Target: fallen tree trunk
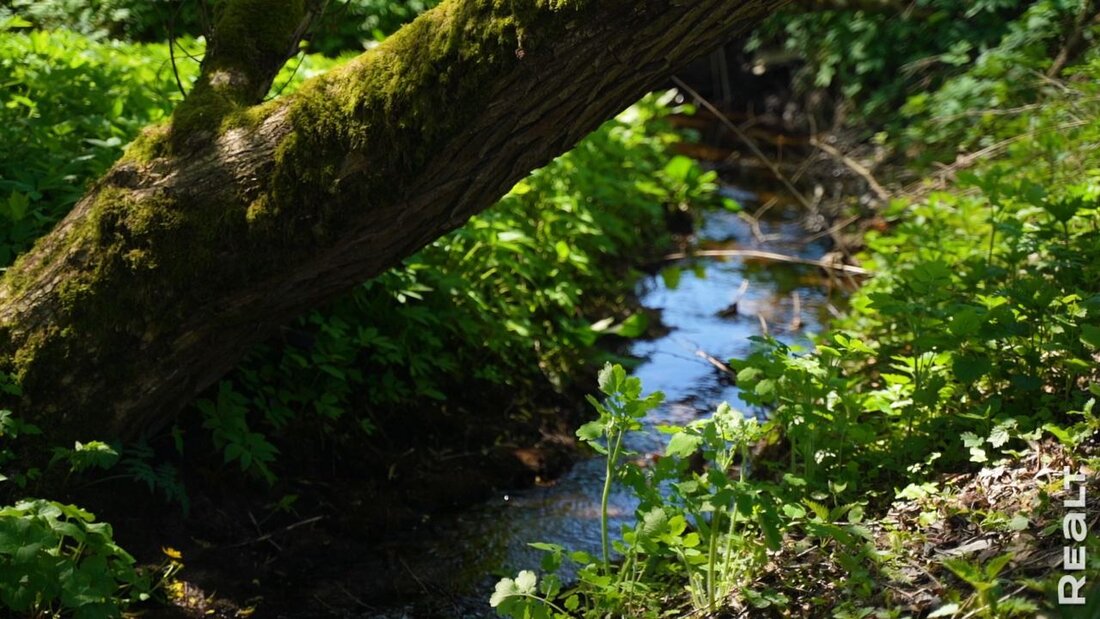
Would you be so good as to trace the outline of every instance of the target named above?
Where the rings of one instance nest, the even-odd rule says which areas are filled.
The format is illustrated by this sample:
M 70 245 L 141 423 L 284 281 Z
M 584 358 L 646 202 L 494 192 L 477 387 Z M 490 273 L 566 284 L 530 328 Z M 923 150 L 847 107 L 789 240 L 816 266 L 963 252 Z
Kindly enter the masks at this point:
M 0 279 L 0 368 L 21 383 L 20 414 L 57 438 L 128 437 L 165 424 L 202 389 L 227 372 L 247 349 L 289 319 L 382 272 L 499 199 L 521 177 L 564 151 L 679 67 L 757 21 L 782 2 L 770 0 L 513 0 L 448 0 L 342 68 L 308 82 L 299 92 L 268 103 L 256 103 L 318 5 L 300 0 L 234 0 L 219 20 L 199 82 L 168 124 L 148 129 L 57 227 Z

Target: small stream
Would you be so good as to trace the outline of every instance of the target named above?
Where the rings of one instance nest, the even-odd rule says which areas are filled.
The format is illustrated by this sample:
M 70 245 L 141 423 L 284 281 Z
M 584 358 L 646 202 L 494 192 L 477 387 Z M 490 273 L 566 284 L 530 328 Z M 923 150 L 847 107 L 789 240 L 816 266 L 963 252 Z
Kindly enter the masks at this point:
M 628 447 L 641 455 L 664 451 L 664 438 L 653 428 L 662 424 L 685 424 L 711 412 L 724 400 L 745 411 L 735 386 L 696 352 L 701 350 L 720 360 L 745 356 L 751 351 L 749 337 L 762 333 L 762 317 L 771 334 L 790 344 L 808 343 L 806 334 L 819 331 L 828 315 L 829 296 L 817 267 L 729 258 L 697 258 L 680 262 L 639 284 L 639 297 L 645 306 L 659 310 L 669 333 L 657 339 L 634 342 L 630 352 L 644 361 L 632 372 L 642 380 L 646 392 L 663 390 L 666 403 L 645 420 L 645 430 L 631 436 Z M 493 617 L 487 601 L 499 574 L 513 575 L 520 569 L 537 569 L 542 554 L 526 545 L 540 540 L 599 555 L 599 500 L 604 474 L 604 461 L 594 458 L 581 461 L 553 484 L 507 494 L 455 514 L 439 515 L 406 535 L 386 541 L 381 558 L 368 559 L 362 570 L 366 575 L 379 570 L 403 570 L 423 596 L 404 607 L 365 612 L 366 617 Z M 709 211 L 696 234 L 696 246 L 708 249 L 759 249 L 812 259 L 821 258 L 828 246 L 821 241 L 807 243 L 797 210 L 771 209 L 778 212 L 759 224 L 765 243 L 761 243 L 739 215 L 725 211 Z M 612 532 L 633 519 L 634 502 L 623 492 L 611 496 Z M 754 195 L 727 187 L 726 192 L 751 208 Z M 748 284 L 734 315 L 726 310 L 747 280 Z M 797 303 L 801 330 L 789 329 Z

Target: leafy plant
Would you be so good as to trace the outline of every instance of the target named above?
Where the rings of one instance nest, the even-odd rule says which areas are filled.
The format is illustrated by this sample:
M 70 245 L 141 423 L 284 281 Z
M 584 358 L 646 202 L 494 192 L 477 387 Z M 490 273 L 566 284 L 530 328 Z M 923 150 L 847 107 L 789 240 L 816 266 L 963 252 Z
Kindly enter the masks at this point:
M 542 567 L 549 573 L 545 587 L 536 595 L 534 572 L 521 572 L 525 580 L 502 579 L 491 602 L 504 616 L 602 616 L 608 613 L 627 616 L 656 616 L 660 602 L 669 593 L 670 582 L 683 581 L 693 607 L 712 611 L 740 585 L 746 568 L 765 560 L 765 546 L 778 547 L 782 522 L 769 495 L 779 490 L 771 484 L 749 480 L 745 472 L 750 448 L 766 430 L 723 403 L 712 417 L 681 427 L 662 427 L 670 437 L 665 457 L 647 469 L 625 459 L 624 440 L 627 434 L 642 429 L 641 419 L 664 400 L 660 392 L 643 396 L 640 380 L 627 375 L 622 366 L 607 364 L 599 374 L 599 385 L 605 399 L 589 398 L 599 417 L 581 427 L 576 434 L 605 458 L 605 482 L 601 495 L 601 558 L 551 544 L 531 544 L 545 553 Z M 635 523 L 622 530 L 620 542 L 609 540 L 607 498 L 614 483 L 626 485 L 638 500 Z M 562 592 L 556 573 L 566 559 L 579 564 L 576 587 Z M 701 471 L 689 465 L 698 454 L 711 466 Z
M 115 543 L 110 525 L 96 522 L 93 515 L 74 506 L 43 500 L 25 500 L 0 509 L 0 603 L 9 610 L 34 616 L 53 616 L 65 611 L 79 618 L 120 617 L 122 609 L 134 602 L 148 599 L 151 588 L 149 577 L 135 570 L 133 557 Z
M 602 556 L 605 570 L 610 569 L 610 546 L 608 534 L 608 501 L 613 481 L 619 474 L 620 459 L 626 454 L 623 447 L 623 439 L 628 432 L 639 430 L 642 426 L 640 420 L 663 401 L 663 394 L 658 392 L 641 399 L 641 380 L 634 377 L 627 377 L 623 366 L 607 364 L 600 372 L 598 378 L 599 389 L 607 396 L 602 404 L 590 395 L 588 399 L 599 415 L 598 419 L 582 425 L 577 431 L 577 436 L 596 451 L 606 457 L 605 478 L 600 504 Z

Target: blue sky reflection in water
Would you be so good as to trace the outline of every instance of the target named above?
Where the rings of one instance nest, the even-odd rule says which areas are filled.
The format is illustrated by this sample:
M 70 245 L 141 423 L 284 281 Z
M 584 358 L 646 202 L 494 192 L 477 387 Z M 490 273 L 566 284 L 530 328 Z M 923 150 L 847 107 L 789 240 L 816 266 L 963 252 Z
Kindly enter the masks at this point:
M 738 399 L 736 387 L 696 352 L 701 350 L 720 360 L 748 355 L 752 343 L 747 338 L 761 333 L 761 316 L 772 334 L 788 343 L 809 343 L 805 334 L 819 331 L 829 298 L 817 267 L 731 258 L 697 258 L 668 263 L 671 268 L 679 267 L 679 275 L 648 277 L 640 283 L 639 296 L 646 307 L 658 309 L 669 332 L 660 339 L 634 342 L 631 353 L 643 360 L 632 372 L 643 380 L 646 392 L 662 390 L 667 402 L 645 419 L 645 430 L 631 436 L 627 446 L 641 457 L 663 452 L 666 438 L 654 428 L 664 424 L 685 424 L 713 411 L 723 400 L 752 415 Z M 408 539 L 391 540 L 409 570 L 455 593 L 455 611 L 464 616 L 492 616 L 485 602 L 497 578 L 486 573 L 509 574 L 540 565 L 541 553 L 527 544 L 535 540 L 600 554 L 599 499 L 604 477 L 604 461 L 594 458 L 581 461 L 554 484 L 503 495 L 453 515 L 438 515 Z M 698 247 L 709 249 L 759 249 L 817 260 L 826 252 L 825 243 L 804 243 L 805 234 L 795 210 L 759 222 L 766 243 L 761 243 L 737 213 L 717 211 L 708 213 L 696 235 Z M 633 519 L 634 501 L 624 492 L 614 492 L 610 502 L 613 535 Z M 737 315 L 720 315 L 734 300 L 745 279 L 750 283 L 739 301 Z M 789 331 L 798 294 L 802 330 Z

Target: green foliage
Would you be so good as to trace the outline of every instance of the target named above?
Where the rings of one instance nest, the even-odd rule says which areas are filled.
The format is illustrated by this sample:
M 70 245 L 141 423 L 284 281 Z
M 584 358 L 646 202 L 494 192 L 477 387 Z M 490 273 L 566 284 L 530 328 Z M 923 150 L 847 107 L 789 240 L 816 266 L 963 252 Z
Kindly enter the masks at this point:
M 330 9 L 310 39 L 310 51 L 331 55 L 350 50 L 355 51 L 363 49 L 393 33 L 404 24 L 411 21 L 420 13 L 436 5 L 439 0 L 348 0 Z
M 95 39 L 162 40 L 167 36 L 169 24 L 175 23 L 177 33 L 186 31 L 198 35 L 199 1 L 133 0 L 1 0 L 0 5 L 0 19 L 10 15 L 17 16 L 37 28 L 44 30 L 68 30 Z
M 796 75 L 797 84 L 804 88 L 834 88 L 858 110 L 860 118 L 878 120 L 893 113 L 915 88 L 929 89 L 991 47 L 996 46 L 1026 2 L 1011 0 L 918 0 L 903 6 L 899 3 L 881 2 L 882 10 L 862 10 L 864 2 L 848 9 L 839 1 L 837 10 L 806 11 L 795 8 L 776 14 L 754 32 L 749 50 L 780 46 L 805 61 Z
M 627 376 L 622 366 L 607 364 L 599 374 L 598 379 L 599 388 L 607 397 L 602 404 L 590 395 L 589 401 L 598 413 L 599 418 L 581 426 L 577 431 L 577 436 L 597 452 L 604 455 L 606 460 L 605 481 L 601 497 L 601 538 L 603 565 L 605 571 L 610 569 L 610 545 L 608 531 L 608 501 L 613 480 L 619 473 L 620 460 L 626 453 L 623 448 L 623 439 L 627 433 L 641 429 L 641 419 L 663 401 L 663 394 L 657 393 L 641 399 L 641 383 L 639 379 Z
M 998 575 L 1013 558 L 1011 552 L 991 558 L 985 565 L 975 564 L 963 559 L 949 559 L 944 561 L 944 565 L 957 576 L 973 587 L 977 591 L 982 603 L 981 612 L 978 616 L 994 618 L 1004 616 L 998 612 L 998 603 L 1002 596 L 1003 587 Z
M 655 617 L 668 607 L 669 594 L 684 585 L 693 609 L 714 612 L 733 591 L 742 585 L 750 567 L 764 563 L 767 549 L 778 547 L 783 518 L 778 512 L 773 498 L 784 491 L 774 484 L 749 479 L 745 469 L 750 448 L 763 437 L 767 429 L 723 403 L 712 417 L 681 427 L 662 427 L 670 436 L 665 456 L 649 469 L 630 461 L 623 445 L 626 434 L 641 430 L 641 419 L 664 400 L 660 392 L 643 396 L 640 380 L 629 376 L 621 366 L 608 364 L 599 374 L 599 387 L 605 399 L 589 398 L 599 417 L 577 429 L 577 436 L 606 458 L 605 483 L 601 499 L 602 559 L 552 544 L 536 543 L 531 545 L 543 551 L 544 587 L 536 591 L 536 574 L 522 571 L 521 578 L 500 580 L 490 603 L 505 617 L 617 616 Z M 615 483 L 626 485 L 638 500 L 635 525 L 624 527 L 620 540 L 608 543 L 607 496 Z M 576 585 L 563 591 L 556 573 L 567 560 L 578 565 Z M 690 463 L 700 455 L 710 466 L 701 470 Z M 619 556 L 617 563 L 611 562 L 611 551 Z
M 177 504 L 185 515 L 190 511 L 190 499 L 177 468 L 172 462 L 162 459 L 158 461 L 155 451 L 142 439 L 124 449 L 119 465 L 127 476 L 135 481 L 145 484 L 150 493 L 158 492 L 167 502 Z M 177 443 L 177 450 L 182 450 L 182 443 Z
M 267 466 L 274 459 L 279 450 L 271 445 L 262 434 L 250 430 L 247 420 L 247 402 L 243 396 L 232 390 L 229 383 L 223 382 L 220 387 L 216 401 L 202 400 L 197 404 L 204 418 L 203 427 L 211 431 L 215 446 L 223 451 L 226 462 L 237 461 L 243 471 L 254 471 L 270 482 L 274 480 L 274 475 Z
M 41 475 L 41 470 L 36 466 L 27 466 L 16 444 L 21 437 L 24 442 L 31 437 L 41 435 L 41 430 L 35 425 L 22 421 L 9 410 L 0 409 L 0 484 L 12 481 L 17 488 L 24 489 Z M 17 396 L 21 393 L 19 388 L 6 373 L 0 372 L 0 393 L 9 396 Z
M 676 138 L 659 123 L 668 105 L 652 97 L 596 132 L 569 154 L 519 184 L 500 204 L 393 270 L 289 328 L 285 337 L 258 348 L 232 378 L 233 388 L 200 405 L 204 421 L 227 460 L 270 481 L 277 437 L 307 435 L 349 440 L 377 430 L 376 416 L 390 414 L 414 396 L 441 402 L 458 387 L 454 378 L 458 367 L 473 368 L 475 385 L 515 387 L 522 396 L 546 384 L 563 389 L 586 360 L 600 356 L 594 345 L 601 336 L 637 337 L 646 327 L 644 315 L 629 315 L 623 310 L 624 267 L 661 237 L 666 210 L 687 208 L 688 204 L 714 199 L 715 177 L 684 157 L 668 160 L 666 148 Z M 10 31 L 0 34 L 0 64 L 11 68 L 12 84 L 0 109 L 0 134 L 13 148 L 0 158 L 0 209 L 10 225 L 0 226 L 0 264 L 6 264 L 68 211 L 90 179 L 103 172 L 142 125 L 166 118 L 175 88 L 164 45 L 100 44 L 67 32 Z M 308 55 L 282 69 L 272 92 L 288 91 L 336 62 Z M 190 84 L 197 69 L 193 60 L 178 57 L 184 85 Z M 185 40 L 182 46 L 199 53 L 201 46 Z M 137 468 L 146 482 L 152 479 L 144 467 Z
M 85 443 L 77 441 L 72 449 L 60 447 L 55 447 L 51 465 L 64 461 L 68 464 L 72 472 L 79 472 L 95 468 L 108 469 L 114 466 L 119 460 L 119 453 L 115 448 L 100 441 L 92 441 Z
M 181 98 L 165 44 L 128 44 L 115 41 L 98 41 L 67 31 L 39 31 L 4 27 L 0 16 L 0 73 L 5 75 L 4 89 L 0 90 L 0 141 L 7 146 L 0 154 L 0 268 L 4 268 L 67 213 L 84 192 L 89 182 L 106 171 L 143 127 L 166 120 Z M 316 55 L 302 55 L 286 65 L 274 81 L 271 97 L 294 90 L 301 82 L 341 62 Z M 189 89 L 198 72 L 198 62 L 187 54 L 202 54 L 202 42 L 188 39 L 177 42 L 177 70 L 185 89 Z
M 850 119 L 867 128 L 885 125 L 894 139 L 891 145 L 926 160 L 950 159 L 957 151 L 991 144 L 990 130 L 1010 109 L 1032 103 L 1043 93 L 1058 90 L 1058 84 L 1045 76 L 1058 50 L 1074 35 L 1076 15 L 1089 6 L 1081 0 L 920 0 L 910 3 L 835 2 L 832 10 L 808 11 L 794 9 L 774 15 L 755 31 L 749 50 L 781 48 L 803 61 L 794 77 L 800 89 L 829 88 L 854 112 Z M 1081 32 L 1085 46 L 1094 36 L 1092 26 Z
M 924 533 L 899 531 L 880 517 L 896 503 L 918 506 L 914 520 L 926 527 L 944 516 L 933 506 L 946 500 L 942 473 L 973 471 L 979 465 L 1026 466 L 1015 460 L 1050 438 L 1088 454 L 1100 427 L 1094 403 L 1100 391 L 1096 360 L 1100 347 L 1100 160 L 1093 146 L 1100 138 L 1100 97 L 1096 97 L 1100 62 L 1088 54 L 1070 81 L 1042 98 L 1026 119 L 1004 114 L 984 127 L 991 139 L 1005 144 L 999 159 L 971 167 L 949 188 L 910 201 L 896 200 L 882 214 L 895 225 L 885 232 L 868 232 L 862 262 L 876 275 L 850 298 L 850 312 L 806 352 L 760 336 L 749 358 L 731 361 L 742 400 L 770 418 L 761 428 L 723 406 L 713 417 L 682 428 L 666 428 L 671 438 L 664 458 L 645 470 L 618 459 L 616 434 L 640 427 L 631 415 L 615 416 L 601 403 L 600 419 L 581 427 L 579 435 L 610 456 L 607 480 L 625 484 L 640 501 L 634 521 L 611 546 L 618 560 L 597 559 L 544 543 L 544 570 L 552 574 L 567 560 L 579 564 L 578 581 L 554 596 L 524 597 L 523 608 L 561 613 L 547 604 L 576 598 L 567 616 L 653 616 L 652 608 L 669 609 L 677 595 L 693 608 L 712 610 L 733 594 L 758 608 L 787 605 L 783 595 L 758 584 L 770 547 L 787 549 L 844 573 L 838 616 L 896 615 L 899 610 L 882 581 L 894 578 L 898 548 Z M 959 556 L 937 560 L 934 567 L 952 586 L 935 616 L 1035 617 L 1044 598 L 1020 593 L 1010 553 L 979 561 Z M 1019 503 L 1006 510 L 968 508 L 961 514 L 985 529 L 1015 535 L 1044 520 L 1044 507 Z M 746 447 L 780 432 L 786 460 L 754 463 L 752 476 L 745 475 Z M 622 373 L 607 369 L 600 379 L 618 397 L 637 402 L 642 388 Z M 1056 576 L 1023 582 L 1032 592 L 1052 592 Z
M 69 30 L 94 39 L 110 39 L 136 41 L 167 41 L 169 34 L 197 36 L 203 34 L 203 14 L 215 14 L 224 0 L 1 0 L 0 5 L 0 20 L 13 15 L 42 30 Z M 325 16 L 308 36 L 310 50 L 332 56 L 348 51 L 361 51 L 372 43 L 380 41 L 422 12 L 435 5 L 438 0 L 345 0 L 329 3 Z
M 940 453 L 939 467 L 991 460 L 1034 439 L 1044 428 L 1056 433 L 1066 426 L 1068 412 L 1081 409 L 1089 395 L 1085 388 L 1095 378 L 1097 343 L 1092 336 L 1100 323 L 1100 297 L 1096 239 L 1100 175 L 1090 144 L 1100 136 L 1092 123 L 1067 124 L 1067 119 L 1100 113 L 1095 103 L 1084 103 L 1096 87 L 1083 81 L 1069 93 L 1049 102 L 1023 125 L 1012 118 L 1002 121 L 1001 132 L 1019 131 L 1004 160 L 961 174 L 956 191 L 934 193 L 915 203 L 896 202 L 885 215 L 898 222 L 888 233 L 868 233 L 865 263 L 878 274 L 851 298 L 852 314 L 835 326 L 842 333 L 821 339 L 811 354 L 797 355 L 777 342 L 761 339 L 759 352 L 735 365 L 745 401 L 770 411 L 784 426 L 792 448 L 790 467 L 812 483 L 830 479 L 850 482 L 849 492 L 883 477 L 898 480 L 933 470 L 920 464 L 927 454 Z
M 94 42 L 84 37 L 62 31 L 0 31 L 0 74 L 4 75 L 4 88 L 0 90 L 0 142 L 6 146 L 0 153 L 0 268 L 8 264 L 72 208 L 89 181 L 106 170 L 143 126 L 166 118 L 171 108 L 174 87 L 165 46 Z
M 919 152 L 921 161 L 953 158 L 958 151 L 991 147 L 996 143 L 1006 124 L 1004 116 L 1011 118 L 1033 110 L 1037 101 L 1066 94 L 1059 82 L 1047 76 L 1054 59 L 1053 52 L 1071 35 L 1074 16 L 1086 6 L 1078 0 L 1041 0 L 1020 6 L 1025 8 L 1017 19 L 1005 22 L 1004 34 L 994 44 L 982 49 L 965 66 L 965 71 L 953 70 L 934 87 L 911 93 L 900 111 L 905 118 L 905 125 L 897 131 L 900 144 L 911 152 Z M 1086 42 L 1095 36 L 1091 28 L 1086 28 L 1082 35 Z M 1019 117 L 1026 122 L 1027 115 Z
M 151 590 L 149 579 L 135 570 L 133 558 L 114 542 L 110 524 L 96 523 L 93 515 L 74 506 L 43 500 L 26 500 L 0 509 L 0 605 L 12 611 L 32 616 L 56 616 L 63 613 L 79 618 L 120 617 L 122 609 L 133 602 L 148 598 Z
M 576 604 L 567 604 L 565 610 L 552 602 L 560 590 L 560 581 L 552 576 L 544 579 L 540 585 L 534 572 L 524 569 L 514 578 L 504 578 L 499 581 L 490 599 L 490 606 L 503 616 L 515 619 L 548 619 L 552 617 L 568 617 L 567 610 L 571 605 L 574 609 Z

